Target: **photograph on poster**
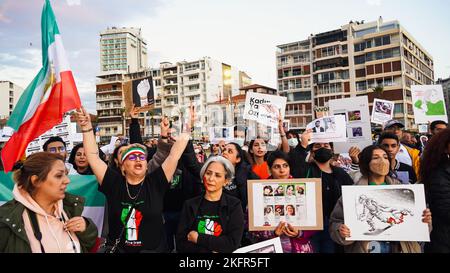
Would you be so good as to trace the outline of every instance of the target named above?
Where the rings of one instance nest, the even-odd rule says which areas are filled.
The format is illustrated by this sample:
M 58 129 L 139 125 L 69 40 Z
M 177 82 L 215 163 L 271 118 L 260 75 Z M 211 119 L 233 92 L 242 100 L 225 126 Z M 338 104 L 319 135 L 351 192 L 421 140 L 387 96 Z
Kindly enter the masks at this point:
M 429 236 L 428 225 L 422 222 L 422 212 L 426 208 L 424 194 L 423 185 L 391 185 L 387 186 L 346 186 L 342 188 L 345 223 L 351 231 L 351 237 L 346 240 L 358 241 L 360 240 L 367 241 L 429 241 Z
M 355 111 L 349 111 L 348 113 L 349 121 L 361 121 L 361 111 L 357 110 Z
M 362 127 L 356 127 L 352 128 L 352 136 L 355 137 L 362 137 L 363 135 L 362 131 Z
M 393 118 L 393 116 L 394 102 L 378 99 L 374 99 L 371 118 L 371 122 L 382 125 Z
M 268 240 L 251 245 L 241 248 L 240 248 L 233 252 L 234 253 L 283 253 L 280 237 L 276 237 L 276 238 Z
M 295 227 L 306 230 L 321 230 L 323 227 L 321 193 L 321 184 L 320 179 L 288 179 L 284 180 L 248 180 L 247 184 L 249 196 L 249 231 L 268 230 L 274 230 L 281 221 L 289 223 Z
M 353 97 L 341 99 L 331 100 L 328 102 L 330 110 L 330 114 L 332 115 L 357 111 L 360 111 L 360 120 L 356 121 L 350 121 L 349 117 L 346 124 L 346 134 L 348 137 L 345 142 L 334 142 L 334 153 L 347 153 L 351 147 L 355 146 L 361 149 L 361 150 L 368 146 L 372 144 L 371 129 L 371 119 L 369 111 L 369 107 L 368 96 L 359 96 L 357 97 Z M 353 137 L 353 133 L 351 128 L 357 126 L 362 128 L 362 137 Z M 340 128 L 339 125 L 336 127 Z
M 312 129 L 313 135 L 312 133 L 311 143 L 318 142 L 345 142 L 347 139 L 346 128 L 345 115 L 338 115 L 334 116 L 323 117 L 309 123 L 306 127 L 306 129 Z

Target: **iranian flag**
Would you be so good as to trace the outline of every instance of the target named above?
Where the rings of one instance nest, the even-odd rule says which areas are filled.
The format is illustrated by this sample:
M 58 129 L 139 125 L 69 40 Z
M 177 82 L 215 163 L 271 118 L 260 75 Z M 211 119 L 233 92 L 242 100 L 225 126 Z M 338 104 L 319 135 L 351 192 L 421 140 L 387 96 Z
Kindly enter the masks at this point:
M 52 9 L 49 0 L 46 0 L 43 8 L 41 20 L 42 48 L 42 67 L 37 75 L 24 91 L 15 108 L 7 124 L 11 137 L 4 147 L 1 156 L 3 163 L 5 172 L 11 171 L 14 163 L 23 156 L 27 146 L 32 140 L 44 133 L 56 125 L 62 122 L 64 113 L 77 108 L 81 107 L 80 98 L 69 66 L 56 20 Z

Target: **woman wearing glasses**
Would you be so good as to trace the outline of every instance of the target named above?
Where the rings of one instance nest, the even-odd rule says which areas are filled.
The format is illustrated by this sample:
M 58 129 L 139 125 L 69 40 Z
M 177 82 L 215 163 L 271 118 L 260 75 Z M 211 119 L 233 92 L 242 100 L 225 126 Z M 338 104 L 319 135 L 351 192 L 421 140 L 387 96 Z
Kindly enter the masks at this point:
M 83 144 L 89 164 L 99 183 L 99 190 L 106 195 L 108 210 L 108 220 L 109 232 L 106 245 L 117 251 L 130 253 L 143 252 L 167 252 L 167 243 L 164 235 L 162 214 L 164 196 L 169 187 L 178 162 L 189 140 L 189 135 L 184 133 L 177 139 L 166 159 L 161 166 L 152 172 L 148 174 L 146 146 L 139 144 L 129 145 L 122 149 L 121 154 L 120 173 L 108 166 L 98 157 L 98 150 L 92 130 L 89 114 L 83 108 L 77 111 L 77 121 L 83 131 Z
M 250 237 L 254 244 L 255 243 L 270 239 L 276 237 L 280 237 L 284 253 L 314 253 L 310 239 L 313 234 L 317 232 L 313 231 L 303 231 L 299 230 L 288 223 L 281 220 L 274 231 L 264 231 L 250 232 Z M 271 175 L 268 179 L 291 179 L 288 155 L 281 151 L 274 151 L 267 160 Z M 292 205 L 286 205 L 286 214 L 293 217 L 296 211 Z M 293 187 L 293 185 L 288 185 L 287 189 Z

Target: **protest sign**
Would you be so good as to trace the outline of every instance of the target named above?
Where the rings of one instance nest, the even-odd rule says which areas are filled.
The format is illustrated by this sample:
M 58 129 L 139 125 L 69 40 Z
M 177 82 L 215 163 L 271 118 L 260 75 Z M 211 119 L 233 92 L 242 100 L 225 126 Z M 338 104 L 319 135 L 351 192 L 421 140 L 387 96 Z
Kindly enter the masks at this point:
M 323 230 L 322 200 L 321 179 L 274 179 L 272 180 L 247 180 L 247 186 L 248 190 L 249 230 L 251 231 L 274 230 L 281 221 L 288 223 L 302 230 Z
M 448 120 L 442 86 L 440 85 L 412 85 L 411 90 L 413 108 L 415 119 L 415 124 L 427 124 L 428 122 L 432 122 L 436 120 L 442 120 L 448 123 Z
M 330 114 L 335 115 L 343 115 L 346 119 L 347 141 L 343 142 L 335 143 L 334 148 L 334 153 L 346 153 L 353 145 L 361 149 L 361 150 L 372 144 L 371 127 L 370 117 L 368 105 L 368 96 L 361 96 L 359 97 L 354 97 L 329 101 Z
M 422 215 L 426 207 L 424 189 L 423 183 L 413 185 L 363 186 L 346 186 L 342 187 L 342 197 L 344 213 L 344 220 L 345 224 L 351 231 L 351 237 L 345 239 L 351 241 L 430 241 L 428 224 L 422 222 Z
M 254 120 L 262 124 L 272 127 L 278 127 L 278 122 L 280 111 L 282 119 L 284 117 L 287 98 L 286 97 L 270 95 L 263 94 L 259 93 L 249 92 L 246 94 L 246 98 L 243 118 L 249 120 Z
M 324 117 L 317 119 L 313 121 L 307 125 L 306 129 L 312 129 L 313 132 L 311 140 L 311 143 L 320 142 L 320 143 L 333 142 L 344 142 L 347 140 L 346 135 L 346 124 L 345 117 L 341 115 L 332 116 Z
M 393 116 L 394 108 L 394 102 L 378 99 L 374 99 L 372 111 L 371 122 L 377 124 L 384 125 L 387 121 L 392 120 Z

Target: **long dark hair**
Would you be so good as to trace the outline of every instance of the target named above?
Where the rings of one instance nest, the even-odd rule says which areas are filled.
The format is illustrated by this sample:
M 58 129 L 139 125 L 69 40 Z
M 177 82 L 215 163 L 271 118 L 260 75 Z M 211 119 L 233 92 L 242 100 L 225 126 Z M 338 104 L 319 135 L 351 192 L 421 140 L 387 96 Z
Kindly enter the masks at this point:
M 420 166 L 420 180 L 424 185 L 427 192 L 429 187 L 432 182 L 431 179 L 435 171 L 444 163 L 449 162 L 448 147 L 450 143 L 450 128 L 442 131 L 432 137 L 425 148 L 421 159 Z
M 254 139 L 251 140 L 248 148 L 248 152 L 252 161 L 253 162 L 250 162 L 252 165 L 255 164 L 256 160 L 255 161 L 254 155 L 252 149 L 256 139 L 263 139 L 267 146 L 268 141 L 264 139 L 263 138 L 258 136 Z M 268 160 L 267 159 L 268 152 L 266 149 L 266 153 L 264 157 L 264 161 Z
M 120 166 L 118 166 L 114 159 L 117 159 L 117 161 L 120 161 L 118 157 L 118 155 L 119 149 L 123 147 L 129 145 L 125 143 L 123 143 L 121 144 L 115 148 L 110 158 L 109 157 L 108 167 L 110 167 L 116 171 L 118 171 L 120 174 L 121 172 Z
M 379 145 L 370 145 L 363 149 L 359 155 L 359 166 L 361 174 L 366 178 L 369 178 L 372 172 L 370 169 L 370 164 L 374 150 L 382 150 L 387 154 L 389 162 L 389 170 L 391 170 L 391 159 L 389 155 L 389 154 L 385 148 Z
M 250 164 L 249 163 L 248 160 L 239 144 L 232 142 L 231 142 L 227 144 L 231 144 L 232 145 L 236 148 L 237 152 L 237 157 L 241 159 L 240 162 L 236 164 L 235 169 L 237 169 L 241 166 Z
M 80 174 L 78 170 L 78 166 L 76 164 L 75 160 L 76 154 L 80 148 L 83 148 L 83 143 L 82 143 L 75 145 L 71 152 L 68 161 L 68 163 L 72 164 L 74 169 Z M 90 167 L 90 165 L 89 164 L 84 174 L 91 174 L 93 173 Z

